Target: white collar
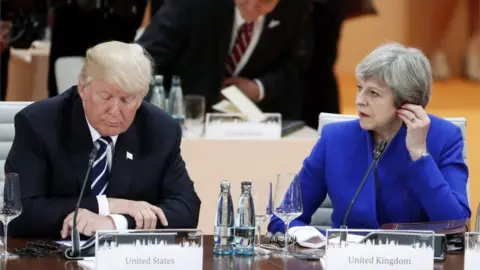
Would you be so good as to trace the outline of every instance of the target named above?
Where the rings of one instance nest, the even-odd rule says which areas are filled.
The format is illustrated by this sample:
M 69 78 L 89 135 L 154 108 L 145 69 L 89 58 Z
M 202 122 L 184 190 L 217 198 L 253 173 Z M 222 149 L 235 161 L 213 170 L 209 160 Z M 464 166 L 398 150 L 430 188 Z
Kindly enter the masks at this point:
M 102 137 L 97 130 L 93 128 L 93 126 L 89 123 L 88 119 L 85 114 L 85 117 L 89 128 L 93 143 L 94 142 L 95 142 L 101 137 Z M 113 146 L 115 146 L 118 136 L 119 135 L 114 135 L 116 136 L 110 136 L 111 140 L 112 138 Z

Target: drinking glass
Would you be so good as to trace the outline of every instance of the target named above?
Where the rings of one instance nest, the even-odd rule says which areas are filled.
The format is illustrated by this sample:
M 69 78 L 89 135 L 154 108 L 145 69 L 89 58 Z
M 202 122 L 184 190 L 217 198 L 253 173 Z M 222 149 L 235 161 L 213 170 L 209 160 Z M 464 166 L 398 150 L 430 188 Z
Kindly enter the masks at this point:
M 185 121 L 184 123 L 186 132 L 184 133 L 188 137 L 199 137 L 203 136 L 204 127 L 205 111 L 205 97 L 198 95 L 186 95 L 184 99 L 185 109 Z
M 285 223 L 285 245 L 283 251 L 283 257 L 288 257 L 288 231 L 290 222 L 302 214 L 303 210 L 300 182 L 299 178 L 297 174 L 291 173 L 282 173 L 278 175 L 275 189 L 275 193 L 273 203 L 273 213 Z
M 12 254 L 7 251 L 7 241 L 8 237 L 7 230 L 9 222 L 17 217 L 21 214 L 22 210 L 21 200 L 20 195 L 19 178 L 18 174 L 14 173 L 7 173 L 3 183 L 1 183 L 0 188 L 3 187 L 0 191 L 4 193 L 0 195 L 0 220 L 3 224 L 4 230 L 3 229 L 4 234 L 3 239 L 4 249 L 1 255 L 2 259 L 17 259 L 19 255 Z
M 260 183 L 252 188 L 254 198 L 255 208 L 255 222 L 257 227 L 256 234 L 257 234 L 256 239 L 256 244 L 257 246 L 261 245 L 262 230 L 264 223 L 269 221 L 273 214 L 272 209 L 273 199 L 273 195 L 272 182 L 268 182 L 267 185 L 260 185 Z

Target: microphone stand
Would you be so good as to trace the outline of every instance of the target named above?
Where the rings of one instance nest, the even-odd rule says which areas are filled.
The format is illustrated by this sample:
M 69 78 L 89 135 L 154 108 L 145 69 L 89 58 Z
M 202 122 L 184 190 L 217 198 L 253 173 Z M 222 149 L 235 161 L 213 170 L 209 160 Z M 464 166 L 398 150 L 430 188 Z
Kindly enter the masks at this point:
M 344 219 L 341 226 L 340 225 L 340 229 L 346 230 L 347 228 L 346 223 L 350 212 L 358 196 L 364 185 L 372 170 L 378 163 L 381 156 L 385 150 L 387 145 L 388 144 L 386 140 L 383 140 L 374 151 L 374 159 L 367 172 L 361 182 L 352 200 L 351 201 L 349 206 L 344 217 Z M 342 242 L 346 242 L 347 235 L 346 232 L 341 232 L 340 237 L 340 241 Z
M 84 180 L 75 209 L 74 213 L 73 222 L 73 226 L 71 234 L 72 245 L 71 248 L 65 251 L 65 257 L 68 259 L 74 259 L 80 256 L 81 247 L 80 246 L 80 235 L 76 226 L 77 220 L 78 211 L 80 206 L 81 200 L 83 196 L 86 184 L 89 178 L 91 169 L 92 168 L 99 148 L 99 144 L 95 141 L 92 151 L 89 156 L 87 171 Z

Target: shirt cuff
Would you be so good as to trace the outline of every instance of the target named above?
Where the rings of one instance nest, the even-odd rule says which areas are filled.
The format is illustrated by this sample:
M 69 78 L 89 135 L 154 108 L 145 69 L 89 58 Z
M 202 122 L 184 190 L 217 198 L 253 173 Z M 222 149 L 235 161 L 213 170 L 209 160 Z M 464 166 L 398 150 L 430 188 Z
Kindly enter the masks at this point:
M 113 214 L 109 216 L 113 219 L 113 220 L 117 230 L 124 230 L 128 229 L 128 224 L 127 220 L 123 215 Z
M 97 195 L 98 207 L 98 214 L 102 216 L 106 216 L 110 215 L 108 199 L 107 199 L 106 195 L 99 195 L 98 197 Z
M 259 89 L 259 97 L 257 101 L 262 101 L 264 99 L 265 95 L 265 91 L 264 87 L 262 83 L 259 79 L 256 79 L 254 80 L 257 85 L 258 85 Z

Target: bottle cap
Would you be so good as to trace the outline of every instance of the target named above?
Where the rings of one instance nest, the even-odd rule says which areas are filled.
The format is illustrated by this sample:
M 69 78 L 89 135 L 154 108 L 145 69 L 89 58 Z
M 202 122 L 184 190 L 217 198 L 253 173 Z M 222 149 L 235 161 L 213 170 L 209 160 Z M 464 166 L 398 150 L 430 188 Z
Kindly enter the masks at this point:
M 220 185 L 221 187 L 225 187 L 230 188 L 231 184 L 229 180 L 222 180 Z
M 158 83 L 163 83 L 163 75 L 155 75 L 154 78 L 155 82 Z
M 252 182 L 250 181 L 244 181 L 240 183 L 242 184 L 241 185 L 242 189 L 248 188 L 249 189 L 251 188 Z

